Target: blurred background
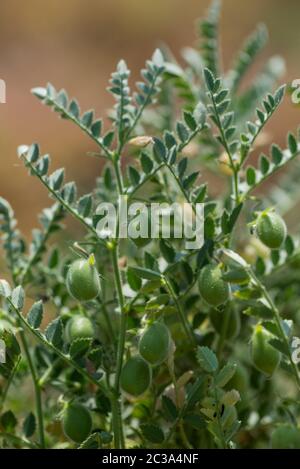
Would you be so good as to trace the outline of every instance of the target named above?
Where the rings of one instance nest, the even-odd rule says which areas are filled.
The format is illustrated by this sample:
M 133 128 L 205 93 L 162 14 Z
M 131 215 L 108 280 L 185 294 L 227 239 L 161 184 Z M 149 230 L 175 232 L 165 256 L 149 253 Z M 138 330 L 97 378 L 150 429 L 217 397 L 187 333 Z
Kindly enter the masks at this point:
M 66 166 L 68 180 L 76 179 L 82 191 L 91 189 L 95 176 L 99 175 L 100 165 L 99 160 L 86 156 L 87 152 L 97 149 L 73 124 L 59 119 L 30 94 L 30 88 L 51 82 L 58 88 L 64 87 L 71 97 L 77 97 L 82 109 L 95 108 L 98 116 L 105 116 L 107 110 L 112 104 L 112 97 L 105 91 L 110 74 L 120 58 L 125 58 L 132 71 L 132 80 L 137 79 L 140 68 L 156 47 L 166 43 L 178 59 L 181 47 L 195 45 L 196 40 L 195 29 L 196 19 L 204 15 L 210 1 L 204 0 L 78 0 L 50 1 L 30 0 L 2 0 L 0 20 L 0 78 L 6 81 L 7 89 L 7 104 L 0 104 L 0 195 L 8 199 L 14 208 L 21 229 L 27 236 L 36 222 L 36 214 L 49 203 L 46 192 L 36 179 L 27 177 L 24 167 L 17 160 L 16 149 L 19 144 L 38 142 L 43 152 L 52 154 L 53 167 Z M 267 47 L 259 58 L 257 66 L 261 66 L 268 55 L 281 54 L 286 60 L 285 82 L 300 77 L 299 48 L 299 26 L 300 0 L 271 0 L 244 2 L 237 0 L 225 0 L 223 4 L 221 27 L 224 66 L 226 67 L 246 36 L 252 31 L 258 22 L 265 22 L 269 30 L 270 39 Z M 284 145 L 287 129 L 295 130 L 299 122 L 300 111 L 287 96 L 280 113 L 275 115 L 268 129 L 275 142 Z

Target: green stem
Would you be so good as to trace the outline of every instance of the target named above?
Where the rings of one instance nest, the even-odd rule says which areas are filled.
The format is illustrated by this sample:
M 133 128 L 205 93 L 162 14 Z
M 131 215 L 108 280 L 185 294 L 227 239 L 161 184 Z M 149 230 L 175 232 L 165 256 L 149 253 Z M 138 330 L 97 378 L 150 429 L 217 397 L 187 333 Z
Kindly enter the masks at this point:
M 291 154 L 289 150 L 285 150 L 284 155 L 285 155 L 280 164 L 276 165 L 272 170 L 263 175 L 252 185 L 244 192 L 242 193 L 240 197 L 240 201 L 244 203 L 247 199 L 253 190 L 255 190 L 260 184 L 273 175 L 289 162 L 295 159 L 300 153 L 300 147 L 298 144 L 298 150 L 293 154 Z M 232 230 L 237 223 L 240 213 L 236 218 Z M 229 235 L 225 235 L 225 236 L 219 239 L 219 241 L 223 241 L 221 240 Z
M 182 325 L 189 340 L 192 342 L 193 346 L 196 346 L 197 344 L 195 336 L 192 330 L 190 325 L 187 320 L 186 316 L 182 308 L 182 306 L 174 290 L 172 285 L 166 277 L 162 277 L 168 290 L 177 308 Z
M 47 347 L 51 349 L 55 353 L 69 366 L 73 367 L 77 371 L 90 382 L 96 386 L 108 397 L 110 397 L 110 393 L 108 389 L 99 381 L 94 378 L 83 368 L 75 361 L 70 357 L 66 355 L 59 349 L 54 346 L 51 342 L 47 341 L 45 337 L 40 334 L 38 330 L 31 328 L 31 327 L 22 315 L 20 311 L 15 307 L 10 298 L 6 298 L 10 306 L 13 310 L 19 319 L 21 324 L 35 336 L 37 340 Z
M 41 390 L 39 386 L 38 379 L 34 362 L 32 359 L 27 342 L 25 335 L 23 330 L 20 331 L 20 336 L 26 357 L 31 373 L 35 391 L 36 409 L 38 422 L 39 438 L 41 448 L 45 448 L 45 438 L 44 431 L 43 414 L 42 405 Z
M 102 303 L 102 310 L 108 330 L 110 337 L 113 343 L 115 344 L 116 340 L 116 335 L 113 327 L 112 322 L 106 307 L 105 303 Z
M 149 181 L 163 166 L 164 168 L 165 163 L 161 163 L 155 167 L 151 172 L 143 177 L 140 182 L 136 186 L 132 188 L 131 192 L 128 191 L 128 196 L 131 200 L 133 196 L 147 181 Z
M 55 106 L 55 110 L 60 113 L 74 123 L 94 141 L 101 149 L 104 153 L 107 159 L 111 159 L 111 154 L 110 150 L 106 147 L 101 137 L 97 137 L 92 133 L 91 129 L 87 127 L 78 119 L 70 112 L 65 108 L 59 105 L 59 103 L 55 100 L 47 96 L 47 101 L 51 106 Z
M 210 95 L 212 103 L 214 110 L 217 126 L 220 132 L 223 146 L 225 150 L 228 155 L 230 162 L 230 168 L 232 169 L 233 173 L 232 179 L 233 183 L 233 187 L 235 202 L 236 207 L 239 203 L 238 177 L 238 173 L 239 169 L 234 163 L 233 158 L 225 137 L 225 133 L 219 116 L 216 103 L 214 97 L 212 93 L 210 93 Z
M 118 191 L 119 195 L 122 195 L 124 191 L 123 183 L 120 165 L 120 159 L 118 155 L 116 153 L 113 158 L 113 165 L 117 183 Z
M 176 378 L 173 367 L 171 365 L 169 368 L 169 372 L 171 377 L 174 388 L 175 394 L 176 407 L 179 409 L 180 407 L 179 390 L 178 389 Z M 180 418 L 177 423 L 178 423 L 179 432 L 184 446 L 184 448 L 191 449 L 193 448 L 190 444 L 185 432 L 183 422 L 181 418 Z
M 238 165 L 240 170 L 244 165 L 256 140 L 262 130 L 273 115 L 276 110 L 278 106 L 278 105 L 274 107 L 270 113 L 265 114 L 266 118 L 263 123 L 260 124 L 257 128 L 256 132 L 252 137 L 251 142 L 249 142 L 249 148 L 248 150 L 243 157 L 243 158 Z
M 97 230 L 93 227 L 92 223 L 90 223 L 82 216 L 78 212 L 78 211 L 68 204 L 59 193 L 59 192 L 54 190 L 49 184 L 47 180 L 42 176 L 38 172 L 33 164 L 27 159 L 25 155 L 21 155 L 26 167 L 30 168 L 32 172 L 41 182 L 45 186 L 48 191 L 64 208 L 67 211 L 78 221 L 86 227 L 88 231 L 97 236 L 98 242 L 105 245 L 104 241 L 98 237 Z
M 225 442 L 224 435 L 220 419 L 219 404 L 218 395 L 217 397 L 217 392 L 216 387 L 214 391 L 216 405 L 217 423 L 219 431 L 220 437 L 219 441 L 220 441 L 221 450 L 222 449 L 226 449 L 227 447 L 226 440 Z
M 15 444 L 20 445 L 23 449 L 23 447 L 27 447 L 31 449 L 36 449 L 38 448 L 37 445 L 24 438 L 21 438 L 15 435 L 5 432 L 1 432 L 0 435 L 1 438 L 10 440 L 12 442 Z
M 194 204 L 191 202 L 188 194 L 184 188 L 182 183 L 180 179 L 177 176 L 174 170 L 170 165 L 166 163 L 166 166 L 174 178 L 179 188 L 187 202 L 191 205 L 194 213 L 196 213 L 196 209 Z
M 0 411 L 2 410 L 8 393 L 9 388 L 12 383 L 19 364 L 21 360 L 21 359 L 20 355 L 19 358 L 15 364 L 13 370 L 12 370 L 5 386 L 2 393 L 0 407 Z
M 151 103 L 151 98 L 157 82 L 157 80 L 161 72 L 157 71 L 155 74 L 154 78 L 149 89 L 149 91 L 146 98 L 143 103 L 140 107 L 135 116 L 132 123 L 125 136 L 124 141 L 128 141 L 133 131 L 142 115 L 144 110 L 147 106 L 147 105 Z
M 53 228 L 53 225 L 58 222 L 57 221 L 56 219 L 62 210 L 62 206 L 58 203 L 54 213 L 52 217 L 52 219 L 47 228 L 42 234 L 42 238 L 40 242 L 40 244 L 38 248 L 29 258 L 24 270 L 21 275 L 21 277 L 19 281 L 19 284 L 23 285 L 26 281 L 26 280 L 31 268 L 36 262 L 40 255 L 43 251 L 45 244 L 46 244 L 51 233 Z
M 278 328 L 281 338 L 285 344 L 287 352 L 288 352 L 288 356 L 292 370 L 296 380 L 298 388 L 300 389 L 300 378 L 299 374 L 298 369 L 292 358 L 292 355 L 290 351 L 290 345 L 287 337 L 282 325 L 282 323 L 279 311 L 273 301 L 266 288 L 256 276 L 251 268 L 247 269 L 249 274 L 256 286 L 257 286 L 267 302 L 271 311 L 273 312 L 273 317 Z
M 42 401 L 41 390 L 39 386 L 39 382 L 34 362 L 32 358 L 29 349 L 25 333 L 21 328 L 20 335 L 21 341 L 28 364 L 30 371 L 34 388 L 35 396 L 36 414 L 37 412 L 38 427 L 40 446 L 41 448 L 45 448 L 45 438 L 44 425 L 43 414 Z M 21 283 L 23 283 L 29 271 L 30 266 L 32 265 L 35 260 L 35 255 L 30 260 L 25 270 L 22 275 Z M 19 317 L 18 322 L 21 327 L 21 321 Z M 11 305 L 13 304 L 9 301 Z M 47 235 L 48 238 L 48 232 Z
M 41 390 L 35 366 L 34 361 L 31 356 L 25 333 L 22 329 L 20 332 L 20 337 L 31 374 L 35 392 L 35 398 L 36 410 L 38 422 L 38 427 L 40 444 L 41 448 L 45 448 L 45 440 L 44 425 L 43 416 L 42 401 Z M 24 270 L 21 275 L 19 282 L 21 284 L 25 284 L 27 276 L 31 268 L 34 264 L 42 251 L 44 246 L 47 241 L 52 229 L 54 223 L 56 219 L 62 209 L 61 205 L 57 205 L 57 207 L 53 215 L 52 221 L 49 225 L 44 233 L 39 248 L 35 252 L 30 258 Z M 17 280 L 14 278 L 15 284 Z M 20 323 L 20 319 L 18 322 Z
M 145 183 L 150 179 L 161 169 L 166 166 L 172 175 L 175 180 L 183 195 L 187 202 L 191 204 L 189 197 L 180 180 L 177 176 L 172 167 L 167 162 L 163 162 L 154 168 L 151 173 L 146 176 L 132 191 L 128 194 L 131 199 L 133 194 L 137 192 L 143 185 Z M 188 140 L 178 145 L 177 152 L 181 152 L 190 142 L 197 134 L 199 132 L 205 128 L 205 126 L 198 126 L 190 135 Z M 195 214 L 195 207 L 193 203 L 192 205 L 193 210 Z
M 112 251 L 112 259 L 114 274 L 115 284 L 117 292 L 118 297 L 118 301 L 121 313 L 121 321 L 119 339 L 117 349 L 117 359 L 115 379 L 114 386 L 114 390 L 116 398 L 115 407 L 116 405 L 116 412 L 120 414 L 121 403 L 120 388 L 120 380 L 125 346 L 125 342 L 127 323 L 127 314 L 124 307 L 125 303 L 122 288 L 122 284 L 120 272 L 118 264 L 118 246 L 116 245 Z M 124 445 L 123 427 L 121 419 L 119 423 L 120 427 L 118 447 L 122 449 Z M 119 419 L 115 416 L 114 420 L 115 424 Z
M 298 143 L 297 151 L 293 154 L 291 154 L 290 150 L 284 150 L 284 155 L 280 163 L 275 166 L 269 171 L 265 174 L 259 178 L 258 177 L 256 182 L 247 189 L 242 195 L 242 199 L 244 200 L 249 196 L 251 192 L 257 188 L 260 184 L 270 177 L 271 177 L 276 173 L 288 163 L 295 159 L 300 153 L 300 146 Z
M 186 403 L 179 411 L 177 417 L 170 428 L 169 432 L 166 437 L 165 442 L 165 444 L 169 442 L 171 439 L 177 427 L 180 423 L 186 411 L 187 407 Z
M 203 130 L 208 128 L 207 124 L 203 124 L 205 125 L 198 125 L 195 130 L 191 132 L 187 140 L 181 143 L 177 146 L 177 151 L 180 152 L 190 143 L 199 132 Z
M 114 280 L 115 287 L 117 293 L 118 303 L 121 315 L 121 320 L 119 338 L 117 346 L 116 370 L 113 393 L 112 420 L 116 448 L 121 449 L 125 448 L 125 444 L 122 415 L 121 413 L 122 403 L 122 399 L 120 389 L 120 380 L 123 362 L 127 324 L 127 313 L 125 310 L 125 302 L 123 292 L 121 275 L 118 262 L 119 256 L 119 224 L 116 230 L 116 238 L 113 240 L 111 249 Z M 113 163 L 119 196 L 121 196 L 124 192 L 124 187 L 120 164 L 120 154 L 114 154 Z
M 58 365 L 62 363 L 62 359 L 59 357 L 57 357 L 51 365 L 45 372 L 41 377 L 38 382 L 40 388 L 43 388 L 44 386 L 51 377 L 53 373 L 58 366 Z
M 103 274 L 103 278 L 101 278 L 101 287 L 102 297 L 100 302 L 100 300 L 98 301 L 102 311 L 108 329 L 108 333 L 115 347 L 116 343 L 116 336 L 115 331 L 112 324 L 111 318 L 107 310 L 106 293 L 106 283 L 104 279 L 104 272 L 100 270 L 100 274 Z
M 220 359 L 226 339 L 227 329 L 228 329 L 230 313 L 228 309 L 226 309 L 224 313 L 225 313 L 225 318 L 223 318 L 222 326 L 221 331 L 218 342 L 217 349 L 217 355 L 219 359 Z
M 236 207 L 238 205 L 240 200 L 239 195 L 238 185 L 239 185 L 238 175 L 238 171 L 237 171 L 234 166 L 233 171 L 233 175 L 232 177 L 234 189 L 235 203 Z
M 121 420 L 121 407 L 118 396 L 116 396 L 113 391 L 111 398 L 112 414 L 112 428 L 114 436 L 114 445 L 115 449 L 121 449 L 122 447 L 123 436 L 121 426 L 120 424 Z
M 125 337 L 127 321 L 127 315 L 124 311 L 124 298 L 123 294 L 122 289 L 121 277 L 118 264 L 118 251 L 115 247 L 112 252 L 112 258 L 114 273 L 115 282 L 117 291 L 118 299 L 119 304 L 122 316 L 121 317 L 121 328 L 118 346 L 117 363 L 117 369 L 115 385 L 116 388 L 119 388 L 120 377 L 120 373 L 122 365 L 123 353 L 125 342 Z

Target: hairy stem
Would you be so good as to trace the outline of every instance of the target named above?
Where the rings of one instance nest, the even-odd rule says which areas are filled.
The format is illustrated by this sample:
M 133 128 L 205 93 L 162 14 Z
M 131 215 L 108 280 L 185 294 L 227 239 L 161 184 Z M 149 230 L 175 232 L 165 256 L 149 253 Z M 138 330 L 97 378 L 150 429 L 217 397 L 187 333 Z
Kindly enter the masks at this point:
M 197 345 L 195 336 L 192 330 L 190 325 L 187 320 L 185 313 L 183 310 L 182 306 L 174 290 L 172 285 L 166 277 L 162 277 L 168 290 L 177 308 L 182 325 L 189 340 L 192 342 L 193 346 Z
M 120 418 L 121 412 L 120 379 L 123 362 L 124 351 L 125 347 L 125 341 L 127 322 L 127 314 L 124 307 L 124 300 L 122 288 L 122 284 L 120 272 L 118 264 L 118 247 L 119 246 L 115 245 L 112 251 L 112 261 L 113 265 L 115 286 L 117 291 L 118 301 L 121 313 L 121 321 L 119 338 L 117 346 L 117 358 L 115 380 L 114 385 L 115 403 L 114 401 L 115 411 L 115 415 L 113 415 L 113 424 L 120 427 L 117 432 L 119 437 L 115 443 L 117 448 L 123 448 L 124 446 L 123 426 Z M 115 434 L 116 439 L 116 431 Z
M 45 448 L 44 422 L 43 421 L 43 412 L 42 405 L 41 390 L 39 386 L 38 378 L 34 362 L 31 356 L 25 335 L 23 330 L 20 330 L 20 336 L 23 347 L 28 364 L 31 373 L 35 391 L 36 410 L 38 423 L 39 439 L 41 448 Z
M 6 439 L 12 442 L 13 444 L 18 445 L 22 447 L 27 447 L 31 449 L 38 449 L 38 446 L 30 441 L 24 438 L 19 437 L 13 434 L 5 432 L 1 432 L 0 435 L 0 436 L 2 439 Z
M 223 314 L 223 319 L 222 324 L 221 331 L 218 342 L 217 347 L 217 355 L 220 360 L 222 353 L 224 345 L 226 341 L 227 329 L 228 329 L 230 314 L 228 310 L 224 310 L 226 311 Z M 225 317 L 224 319 L 224 315 L 225 313 Z
M 281 338 L 285 345 L 288 355 L 289 361 L 298 387 L 300 390 L 300 378 L 299 374 L 298 369 L 292 358 L 292 355 L 290 351 L 290 345 L 287 337 L 282 325 L 282 322 L 279 311 L 273 301 L 266 288 L 256 276 L 252 270 L 253 269 L 248 269 L 248 272 L 256 286 L 258 287 L 261 293 L 267 302 L 271 311 L 272 311 L 274 320 L 278 328 Z
M 57 354 L 67 365 L 73 367 L 77 371 L 90 382 L 96 386 L 108 397 L 110 397 L 110 393 L 104 384 L 99 381 L 92 376 L 83 368 L 75 361 L 70 357 L 64 354 L 61 350 L 57 348 L 42 335 L 37 329 L 33 329 L 28 323 L 23 316 L 19 310 L 15 307 L 10 298 L 6 298 L 10 306 L 17 316 L 21 324 L 28 330 L 32 333 L 37 340 Z
M 232 179 L 233 190 L 235 202 L 236 207 L 239 203 L 239 182 L 238 173 L 239 169 L 234 163 L 233 157 L 229 148 L 227 141 L 225 137 L 225 133 L 219 116 L 216 103 L 214 97 L 212 93 L 210 93 L 210 96 L 214 110 L 216 119 L 217 126 L 220 132 L 223 146 L 228 156 L 230 163 L 230 167 L 232 170 L 233 174 Z
M 18 368 L 21 359 L 20 355 L 19 358 L 15 364 L 15 365 L 12 371 L 11 371 L 10 375 L 2 392 L 0 406 L 0 412 L 2 411 L 11 383 L 12 385 L 13 379 Z
M 127 323 L 127 314 L 125 311 L 125 303 L 123 293 L 121 273 L 120 271 L 118 262 L 119 258 L 119 226 L 117 226 L 116 233 L 116 237 L 113 241 L 111 250 L 113 270 L 114 278 L 114 282 L 118 300 L 118 303 L 121 315 L 121 321 L 119 337 L 117 348 L 117 357 L 116 370 L 113 393 L 112 417 L 115 443 L 115 447 L 121 449 L 125 447 L 123 424 L 121 412 L 122 403 L 120 389 L 120 379 L 123 361 L 125 346 L 125 342 Z M 124 187 L 120 164 L 120 159 L 117 154 L 114 159 L 114 168 L 117 184 L 119 196 L 123 195 Z
M 62 359 L 59 357 L 57 357 L 53 362 L 50 367 L 48 367 L 44 374 L 41 377 L 38 382 L 39 385 L 42 389 L 48 381 L 52 376 L 53 373 L 58 366 L 62 363 Z
M 219 431 L 220 436 L 219 440 L 221 449 L 226 449 L 227 447 L 226 440 L 225 442 L 224 434 L 221 423 L 220 418 L 219 405 L 219 401 L 216 389 L 215 388 L 214 393 L 216 404 L 216 415 L 217 413 L 216 419 L 217 417 L 217 423 Z

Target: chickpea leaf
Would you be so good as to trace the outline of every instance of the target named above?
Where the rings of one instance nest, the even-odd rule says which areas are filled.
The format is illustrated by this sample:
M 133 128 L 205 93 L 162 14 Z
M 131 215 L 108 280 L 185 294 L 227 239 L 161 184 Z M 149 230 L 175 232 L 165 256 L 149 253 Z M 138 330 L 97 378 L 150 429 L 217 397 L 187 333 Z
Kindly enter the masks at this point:
M 30 326 L 34 328 L 34 329 L 38 329 L 40 327 L 43 317 L 43 305 L 42 301 L 37 301 L 39 302 L 34 303 L 30 309 L 27 316 L 27 320 Z
M 218 368 L 218 360 L 215 354 L 212 350 L 205 346 L 202 346 L 197 348 L 197 359 L 199 363 L 199 364 L 203 369 L 209 373 L 214 373 Z
M 144 437 L 149 441 L 153 443 L 159 444 L 163 443 L 165 437 L 163 432 L 161 428 L 156 425 L 150 424 L 142 424 L 141 426 L 141 430 Z

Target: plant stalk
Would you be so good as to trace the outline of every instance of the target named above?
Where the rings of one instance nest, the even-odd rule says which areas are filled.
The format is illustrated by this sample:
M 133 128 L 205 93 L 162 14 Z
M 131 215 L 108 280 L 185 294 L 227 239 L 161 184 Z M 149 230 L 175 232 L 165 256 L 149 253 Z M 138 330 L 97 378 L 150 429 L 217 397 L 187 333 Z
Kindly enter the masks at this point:
M 280 335 L 285 345 L 288 352 L 288 356 L 290 363 L 298 387 L 300 390 L 300 378 L 299 374 L 298 369 L 292 358 L 290 350 L 290 345 L 287 337 L 282 325 L 281 319 L 279 311 L 273 301 L 266 288 L 256 276 L 252 270 L 253 269 L 248 269 L 249 274 L 269 305 L 271 311 L 272 311 L 274 319 L 278 328 Z
M 23 330 L 20 330 L 20 336 L 22 344 L 30 370 L 32 377 L 35 393 L 36 408 L 38 424 L 39 438 L 41 448 L 45 448 L 45 438 L 44 429 L 43 414 L 42 405 L 41 390 L 38 379 L 34 362 L 32 359 L 27 342 L 25 335 Z M 19 323 L 21 326 L 20 320 Z
M 187 320 L 186 316 L 182 308 L 182 306 L 173 288 L 173 287 L 169 281 L 166 277 L 162 277 L 168 290 L 177 308 L 182 325 L 184 329 L 189 340 L 192 342 L 193 346 L 196 346 L 197 344 L 195 336 L 192 330 L 190 325 Z
M 120 272 L 118 264 L 118 246 L 116 245 L 112 251 L 112 259 L 114 274 L 115 284 L 117 292 L 119 306 L 121 311 L 121 318 L 120 331 L 119 338 L 117 346 L 117 359 L 115 379 L 114 385 L 115 401 L 115 412 L 117 415 L 113 416 L 113 422 L 118 424 L 120 426 L 119 431 L 119 440 L 117 443 L 117 448 L 124 448 L 124 440 L 122 420 L 119 416 L 121 416 L 121 411 L 120 380 L 123 362 L 124 351 L 125 347 L 125 342 L 127 323 L 127 314 L 124 307 L 124 298 L 122 288 L 122 284 Z
M 122 402 L 120 390 L 120 380 L 124 356 L 127 321 L 127 314 L 125 311 L 125 304 L 122 286 L 122 280 L 118 262 L 119 256 L 119 226 L 117 226 L 116 233 L 116 237 L 113 242 L 111 250 L 114 278 L 114 282 L 117 294 L 118 302 L 121 315 L 121 320 L 119 338 L 117 346 L 117 357 L 116 370 L 112 400 L 112 420 L 115 443 L 115 448 L 120 449 L 125 448 L 125 442 L 121 409 L 122 407 Z M 121 171 L 119 154 L 115 156 L 113 163 L 119 196 L 123 195 L 124 189 L 123 180 Z

